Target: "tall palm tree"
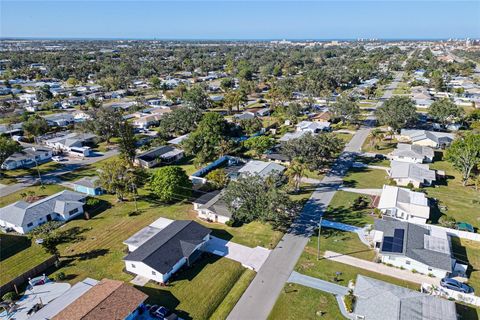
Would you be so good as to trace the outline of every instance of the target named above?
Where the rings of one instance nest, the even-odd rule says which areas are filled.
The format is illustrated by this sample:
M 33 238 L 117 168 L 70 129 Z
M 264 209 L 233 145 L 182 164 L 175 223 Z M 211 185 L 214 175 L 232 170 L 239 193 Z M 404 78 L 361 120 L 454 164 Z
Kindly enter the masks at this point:
M 295 192 L 299 192 L 300 186 L 301 179 L 306 169 L 306 168 L 305 164 L 296 159 L 294 159 L 286 171 L 286 175 L 289 179 L 289 184 L 293 187 Z

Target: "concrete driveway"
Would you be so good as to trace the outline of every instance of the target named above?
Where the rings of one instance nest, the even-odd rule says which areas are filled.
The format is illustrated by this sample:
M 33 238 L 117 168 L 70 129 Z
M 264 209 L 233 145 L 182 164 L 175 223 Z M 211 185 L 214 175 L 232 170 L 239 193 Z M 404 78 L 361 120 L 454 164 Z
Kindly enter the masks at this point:
M 265 248 L 259 247 L 252 248 L 229 241 L 225 240 L 216 237 L 212 237 L 203 249 L 204 251 L 236 261 L 240 262 L 244 267 L 251 269 L 255 271 L 259 270 L 270 254 L 270 250 Z

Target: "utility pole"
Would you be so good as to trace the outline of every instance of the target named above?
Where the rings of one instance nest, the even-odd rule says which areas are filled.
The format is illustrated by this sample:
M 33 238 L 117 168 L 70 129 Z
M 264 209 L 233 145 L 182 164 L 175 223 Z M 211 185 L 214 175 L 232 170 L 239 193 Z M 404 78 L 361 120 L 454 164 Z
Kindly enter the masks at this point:
M 319 221 L 318 230 L 317 248 L 317 260 L 320 260 L 320 241 L 321 227 L 323 216 L 321 216 Z
M 38 165 L 38 162 L 35 155 L 34 154 L 34 158 L 36 166 L 36 167 L 40 182 L 42 189 L 43 187 L 43 183 L 42 179 Z M 34 153 L 36 151 L 35 146 L 33 149 Z
M 134 200 L 135 208 L 135 212 L 138 212 L 138 209 L 136 197 L 136 189 L 137 191 L 135 183 L 132 183 L 132 188 Z

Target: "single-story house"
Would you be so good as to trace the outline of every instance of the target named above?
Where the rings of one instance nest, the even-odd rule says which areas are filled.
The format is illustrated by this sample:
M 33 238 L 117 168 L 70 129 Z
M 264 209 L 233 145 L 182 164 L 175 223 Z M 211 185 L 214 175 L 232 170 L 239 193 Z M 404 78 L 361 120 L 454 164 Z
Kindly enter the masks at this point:
M 225 223 L 231 219 L 232 215 L 228 207 L 226 202 L 222 199 L 222 195 L 221 191 L 217 190 L 205 194 L 193 201 L 194 210 L 198 212 L 198 217 L 205 220 L 215 222 Z
M 73 124 L 75 119 L 73 115 L 69 113 L 56 113 L 58 114 L 47 115 L 42 117 L 47 121 L 47 123 L 51 126 L 57 126 L 61 127 L 66 126 L 70 124 Z
M 377 207 L 381 210 L 383 214 L 397 219 L 414 222 L 415 223 L 426 223 L 426 222 L 430 215 L 430 209 L 427 198 L 424 193 L 411 191 L 411 190 L 394 186 L 384 185 L 382 192 L 379 198 Z
M 434 151 L 431 147 L 419 145 L 415 145 L 402 143 L 398 143 L 395 150 L 389 154 L 389 158 L 392 160 L 405 162 L 418 163 L 428 163 L 433 162 L 434 155 Z
M 402 186 L 406 186 L 412 184 L 415 188 L 419 188 L 421 186 L 431 186 L 436 179 L 436 173 L 434 170 L 430 170 L 428 164 L 413 163 L 407 162 L 395 161 L 391 161 L 391 167 L 389 171 L 389 176 L 395 181 L 397 185 Z
M 189 265 L 201 254 L 200 250 L 210 238 L 211 230 L 194 221 L 188 220 L 177 220 L 172 222 L 134 250 L 127 255 L 124 260 L 127 271 L 147 278 L 160 283 L 166 283 L 172 275 L 185 265 Z
M 296 125 L 296 130 L 299 131 L 305 132 L 309 132 L 313 134 L 318 133 L 324 131 L 329 131 L 330 129 L 330 122 L 324 122 L 314 121 L 316 122 L 308 121 L 302 121 Z
M 64 305 L 57 304 L 61 310 L 52 317 L 47 319 L 58 320 L 68 319 L 71 320 L 116 319 L 124 319 L 128 320 L 135 319 L 139 316 L 144 303 L 148 295 L 130 285 L 118 280 L 103 279 L 99 282 L 91 286 L 77 298 L 68 304 L 68 300 L 66 300 Z M 68 293 L 76 287 L 74 285 L 70 290 L 66 292 L 67 297 L 70 295 L 76 295 L 76 292 Z M 55 303 L 57 299 L 61 299 L 59 302 L 63 300 L 63 295 L 52 302 Z
M 179 160 L 184 157 L 184 151 L 171 146 L 160 146 L 136 156 L 134 162 L 135 164 L 144 168 L 151 168 L 156 166 L 160 164 L 170 164 Z
M 457 315 L 455 302 L 429 295 L 403 287 L 379 280 L 367 277 L 359 274 L 356 279 L 354 291 L 355 300 L 353 312 L 356 320 L 443 320 L 457 320 Z
M 161 217 L 156 220 L 146 227 L 137 232 L 129 238 L 122 243 L 128 246 L 128 252 L 132 252 L 139 248 L 139 247 L 174 221 L 174 220 Z
M 180 136 L 172 139 L 168 141 L 168 144 L 175 145 L 179 145 L 185 140 L 188 138 L 189 134 L 185 134 L 185 135 Z
M 430 107 L 434 101 L 431 99 L 414 99 L 415 105 L 418 108 L 423 108 L 425 109 Z
M 245 112 L 240 114 L 236 114 L 232 117 L 237 121 L 248 120 L 254 119 L 256 117 L 255 113 L 251 112 Z
M 278 163 L 261 161 L 257 160 L 251 160 L 238 170 L 238 176 L 243 175 L 258 175 L 263 178 L 270 176 L 271 174 L 278 173 L 280 174 L 287 169 Z M 236 177 L 231 177 L 234 178 Z
M 51 161 L 52 157 L 52 150 L 44 147 L 27 147 L 29 148 L 24 148 L 21 152 L 17 152 L 11 155 L 5 160 L 1 166 L 2 169 L 9 170 L 13 170 L 19 168 L 26 168 L 34 166 L 37 164 L 39 164 Z
M 390 218 L 375 220 L 373 235 L 373 241 L 381 261 L 406 270 L 415 270 L 420 273 L 427 275 L 432 275 L 439 278 L 443 278 L 452 273 L 455 268 L 456 260 L 452 257 L 450 238 L 445 231 L 438 229 L 428 229 L 427 227 Z
M 310 118 L 311 121 L 318 122 L 328 122 L 330 121 L 332 117 L 332 113 L 329 111 L 322 111 L 314 115 Z
M 415 129 L 402 129 L 400 135 L 396 138 L 401 142 L 410 142 L 415 145 L 427 146 L 434 148 L 445 148 L 447 145 L 448 147 L 455 138 L 454 134 L 447 133 L 443 132 L 430 131 Z
M 52 220 L 59 221 L 68 221 L 78 216 L 83 213 L 83 208 L 86 197 L 86 195 L 67 190 L 65 190 L 32 203 L 21 200 L 6 206 L 0 209 L 0 227 L 7 229 L 12 229 L 17 232 L 23 234 L 27 233 L 36 227 Z
M 145 129 L 149 127 L 158 125 L 160 120 L 163 116 L 163 114 L 147 114 L 149 115 L 144 115 L 138 118 L 133 121 L 133 124 L 135 127 Z
M 99 177 L 95 176 L 93 177 L 84 177 L 72 183 L 73 187 L 73 189 L 77 192 L 78 192 L 90 195 L 99 195 L 103 193 L 103 190 L 99 184 Z
M 293 132 L 288 132 L 283 135 L 279 140 L 281 142 L 287 142 L 287 141 L 296 139 L 300 138 L 304 135 L 309 133 L 309 131 L 297 131 Z
M 96 135 L 87 133 L 68 133 L 68 134 L 50 139 L 43 141 L 44 144 L 50 147 L 57 152 L 65 152 L 73 156 L 87 157 L 91 155 L 91 151 L 90 147 L 84 145 L 90 143 L 96 138 Z

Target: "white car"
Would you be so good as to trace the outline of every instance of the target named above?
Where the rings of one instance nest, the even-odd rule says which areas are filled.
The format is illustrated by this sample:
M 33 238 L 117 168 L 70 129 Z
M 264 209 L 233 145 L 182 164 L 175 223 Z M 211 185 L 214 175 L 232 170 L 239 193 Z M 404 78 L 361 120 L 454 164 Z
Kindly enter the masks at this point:
M 63 157 L 57 156 L 53 156 L 52 159 L 54 162 L 59 162 L 63 161 Z

